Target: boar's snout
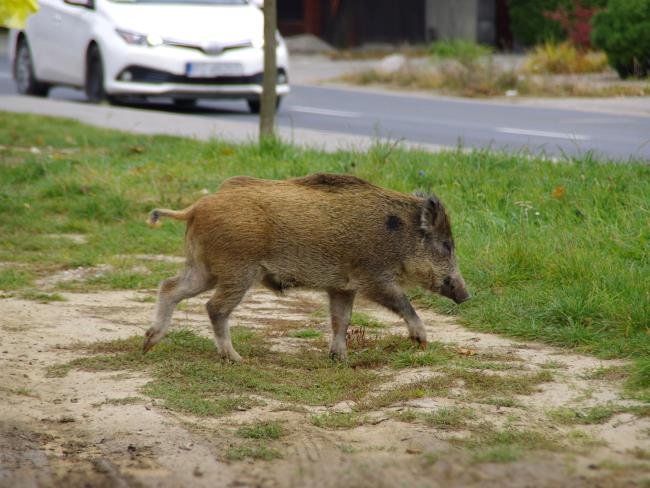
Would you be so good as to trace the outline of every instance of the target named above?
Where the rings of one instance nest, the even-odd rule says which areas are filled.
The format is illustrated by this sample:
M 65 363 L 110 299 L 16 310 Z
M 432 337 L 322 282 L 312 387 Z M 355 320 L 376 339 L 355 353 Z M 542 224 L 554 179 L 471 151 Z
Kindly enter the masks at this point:
M 444 279 L 442 287 L 440 289 L 440 294 L 453 300 L 458 304 L 463 302 L 471 298 L 471 296 L 467 290 L 465 283 L 462 277 L 453 277 L 449 276 Z

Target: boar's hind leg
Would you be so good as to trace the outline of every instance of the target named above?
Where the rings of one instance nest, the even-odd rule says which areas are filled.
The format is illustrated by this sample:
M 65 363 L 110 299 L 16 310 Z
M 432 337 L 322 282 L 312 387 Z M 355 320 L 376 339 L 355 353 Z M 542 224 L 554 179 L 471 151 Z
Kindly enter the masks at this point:
M 418 343 L 424 348 L 427 343 L 426 332 L 422 323 L 419 317 L 409 301 L 408 298 L 400 288 L 396 286 L 367 290 L 368 298 L 387 308 L 401 317 L 406 321 L 410 338 L 414 341 Z
M 205 272 L 196 267 L 190 265 L 186 267 L 180 275 L 162 281 L 159 288 L 155 317 L 153 325 L 146 333 L 146 337 L 143 349 L 145 353 L 161 340 L 163 339 L 170 325 L 171 317 L 176 306 L 181 300 L 192 297 L 213 287 L 214 281 L 207 272 Z
M 330 309 L 332 333 L 332 340 L 330 348 L 330 357 L 341 360 L 345 360 L 347 356 L 346 347 L 346 335 L 352 311 L 355 295 L 355 291 L 329 290 L 328 292 L 330 303 Z
M 211 321 L 215 336 L 217 349 L 221 357 L 225 359 L 237 362 L 241 360 L 240 356 L 235 350 L 232 345 L 228 322 L 229 315 L 240 302 L 248 289 L 252 283 L 252 279 L 242 282 L 220 281 L 214 294 L 206 304 L 206 308 Z

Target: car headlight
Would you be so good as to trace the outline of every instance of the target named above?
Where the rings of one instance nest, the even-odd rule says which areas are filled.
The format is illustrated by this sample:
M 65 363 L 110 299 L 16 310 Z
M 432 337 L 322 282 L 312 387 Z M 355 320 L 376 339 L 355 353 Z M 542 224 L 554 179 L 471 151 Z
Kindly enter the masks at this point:
M 129 44 L 143 46 L 150 46 L 152 47 L 162 45 L 164 42 L 162 38 L 158 35 L 152 34 L 147 35 L 121 29 L 116 29 L 116 31 L 120 36 L 123 40 Z

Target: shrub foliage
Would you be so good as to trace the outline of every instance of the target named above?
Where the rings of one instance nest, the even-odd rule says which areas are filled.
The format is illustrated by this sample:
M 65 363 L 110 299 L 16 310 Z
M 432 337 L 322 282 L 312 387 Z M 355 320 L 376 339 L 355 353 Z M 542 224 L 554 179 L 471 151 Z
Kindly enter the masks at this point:
M 576 1 L 571 0 L 508 0 L 512 32 L 518 41 L 527 46 L 538 44 L 547 41 L 560 41 L 566 39 L 567 34 L 571 34 L 571 30 L 567 31 L 558 20 L 554 19 L 552 13 L 564 12 L 570 25 L 574 26 Z M 579 4 L 581 8 L 588 9 L 602 7 L 606 4 L 606 0 L 582 0 Z
M 594 16 L 592 38 L 594 45 L 606 52 L 611 66 L 624 78 L 633 75 L 640 77 L 650 75 L 650 0 L 609 0 L 607 9 Z

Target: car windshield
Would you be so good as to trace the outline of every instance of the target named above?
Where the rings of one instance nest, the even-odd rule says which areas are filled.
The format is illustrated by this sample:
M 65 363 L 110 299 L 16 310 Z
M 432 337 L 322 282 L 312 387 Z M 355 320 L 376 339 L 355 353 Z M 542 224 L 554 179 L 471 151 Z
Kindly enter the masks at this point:
M 115 3 L 146 3 L 169 4 L 190 4 L 213 5 L 244 5 L 248 3 L 246 0 L 109 0 Z

